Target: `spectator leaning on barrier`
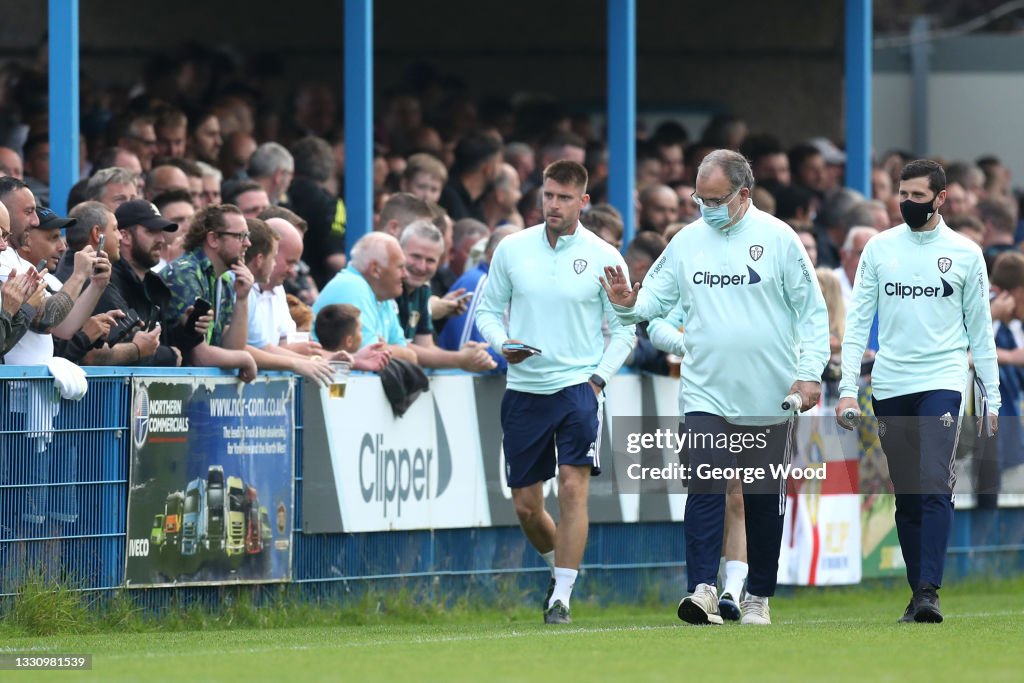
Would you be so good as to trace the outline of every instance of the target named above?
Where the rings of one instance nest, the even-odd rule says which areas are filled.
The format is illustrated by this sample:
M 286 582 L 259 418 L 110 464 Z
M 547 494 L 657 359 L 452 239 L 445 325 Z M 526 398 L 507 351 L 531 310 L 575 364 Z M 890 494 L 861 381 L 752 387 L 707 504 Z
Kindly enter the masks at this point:
M 397 299 L 400 323 L 403 328 L 406 340 L 416 353 L 419 365 L 428 368 L 457 368 L 470 372 L 482 372 L 496 368 L 495 362 L 487 352 L 487 343 L 469 340 L 457 350 L 447 350 L 436 345 L 433 336 L 434 331 L 430 306 L 431 289 L 429 283 L 436 271 L 444 245 L 442 233 L 428 220 L 418 220 L 406 226 L 402 233 L 400 242 L 405 256 L 405 273 L 402 293 Z M 465 311 L 465 302 L 459 305 Z
M 23 181 L 12 176 L 0 178 L 0 202 L 4 203 L 8 211 L 10 230 L 8 237 L 8 247 L 0 258 L 0 263 L 10 266 L 16 262 L 15 247 L 20 244 L 21 237 L 28 229 L 38 226 L 39 218 L 36 209 L 37 205 L 34 195 Z
M 283 290 L 278 287 L 271 286 L 271 277 L 276 268 L 280 236 L 262 220 L 250 218 L 246 220 L 250 236 L 250 243 L 246 253 L 246 264 L 253 274 L 254 284 L 249 293 L 249 331 L 246 349 L 256 361 L 258 368 L 268 370 L 288 370 L 300 375 L 311 381 L 325 385 L 330 382 L 333 372 L 328 362 L 320 357 L 308 357 L 279 346 L 282 329 L 288 330 L 286 323 L 290 321 Z M 347 354 L 343 354 L 343 359 L 351 361 Z M 279 290 L 281 296 L 277 298 L 275 290 Z M 283 310 L 277 303 L 284 304 Z
M 293 319 L 283 283 L 290 277 L 294 276 L 301 257 L 303 248 L 301 232 L 288 219 L 281 217 L 268 217 L 265 222 L 279 238 L 276 258 L 266 283 L 257 283 L 250 297 L 250 324 L 248 344 L 273 352 L 278 349 L 307 358 L 321 356 L 328 360 L 350 360 L 356 370 L 377 371 L 387 364 L 389 356 L 380 343 L 369 345 L 357 351 L 352 359 L 345 355 L 325 353 L 325 349 L 316 341 L 293 341 L 288 339 L 298 328 Z M 300 220 L 286 209 L 274 207 L 267 212 Z M 309 314 L 312 323 L 312 310 Z
M 992 472 L 991 477 L 998 484 L 1001 471 L 1021 465 L 1024 461 L 1024 451 L 1021 447 L 1020 402 L 1024 389 L 1024 340 L 1021 333 L 1021 322 L 1024 318 L 1024 255 L 1018 252 L 1007 252 L 998 256 L 993 265 L 991 279 L 991 290 L 995 296 L 991 305 L 994 328 L 994 334 L 999 370 L 999 387 L 1001 399 L 999 416 L 1012 419 L 1004 420 L 994 455 L 988 457 L 982 466 Z M 1000 487 L 996 485 L 992 490 L 997 493 Z
M 172 367 L 182 365 L 191 350 L 201 339 L 212 318 L 210 314 L 199 319 L 197 329 L 186 330 L 183 322 L 175 325 L 163 320 L 163 311 L 170 307 L 171 293 L 164 282 L 152 269 L 157 262 L 166 238 L 182 228 L 161 215 L 154 205 L 143 200 L 135 200 L 121 205 L 114 216 L 115 235 L 106 237 L 106 249 L 112 258 L 115 249 L 120 256 L 113 262 L 111 284 L 96 311 L 120 311 L 129 316 L 128 320 L 119 322 L 119 327 L 138 319 L 137 328 L 126 331 L 124 340 L 109 350 L 116 356 L 107 364 Z M 88 217 L 102 207 L 93 202 L 78 206 L 73 213 L 87 226 L 97 219 Z M 89 244 L 94 244 L 98 238 L 97 229 L 89 228 Z
M 42 298 L 45 287 L 38 272 L 33 268 L 13 269 L 5 265 L 0 265 L 0 341 L 0 364 L 6 353 L 17 344 L 27 331 L 30 323 L 35 317 L 36 307 L 42 303 Z M 0 255 L 9 248 L 8 241 L 11 235 L 9 213 L 6 205 L 0 202 Z
M 481 300 L 494 251 L 504 238 L 521 230 L 518 226 L 507 225 L 496 229 L 489 239 L 485 251 L 484 259 L 475 268 L 464 273 L 453 285 L 450 294 L 470 294 L 468 306 L 465 312 L 452 316 L 438 336 L 437 344 L 442 348 L 454 351 L 463 348 L 469 341 L 486 342 L 475 323 L 475 311 Z M 497 364 L 497 369 L 502 372 L 506 372 L 508 364 L 501 352 L 488 346 L 487 351 Z
M 8 364 L 29 365 L 43 364 L 54 357 L 54 339 L 70 340 L 88 321 L 110 278 L 110 263 L 105 254 L 98 254 L 88 245 L 75 256 L 73 273 L 64 284 L 48 272 L 43 271 L 43 278 L 50 294 L 30 325 L 30 330 L 7 354 L 4 361 Z M 60 231 L 76 223 L 74 219 L 61 218 L 48 209 L 36 208 L 38 222 L 22 234 L 15 249 L 4 250 L 5 257 L 9 252 L 16 261 L 12 266 L 19 272 L 45 261 L 48 267 L 55 267 L 64 244 Z
M 333 304 L 322 308 L 316 318 L 315 327 L 316 334 L 324 349 L 330 352 L 343 351 L 353 354 L 357 353 L 362 345 L 362 335 L 359 309 L 349 304 Z
M 362 237 L 352 248 L 352 261 L 326 285 L 313 306 L 314 315 L 329 304 L 347 303 L 354 305 L 361 311 L 363 345 L 367 346 L 384 341 L 384 348 L 395 357 L 415 363 L 417 354 L 409 348 L 399 320 L 395 298 L 402 294 L 405 271 L 405 256 L 397 239 L 385 233 L 373 232 Z
M 96 353 L 92 353 L 93 347 L 100 347 L 122 314 L 114 300 L 117 291 L 109 284 L 100 297 L 89 320 L 69 340 L 55 340 L 55 355 L 80 365 L 119 364 L 118 360 L 125 358 L 125 351 L 130 350 L 132 359 L 136 358 L 135 349 L 130 342 L 119 349 L 121 355 L 114 355 L 109 348 L 98 348 Z M 74 221 L 65 228 L 67 247 L 56 270 L 56 277 L 63 283 L 71 277 L 75 263 L 75 255 L 87 246 L 99 252 L 99 236 L 104 235 L 104 241 L 109 240 L 110 245 L 103 250 L 113 266 L 118 256 L 117 247 L 119 236 L 113 214 L 98 202 L 86 202 L 77 206 L 70 216 Z
M 247 382 L 255 378 L 257 370 L 254 359 L 245 349 L 248 321 L 248 296 L 253 277 L 243 262 L 244 252 L 249 243 L 248 227 L 239 209 L 231 204 L 206 207 L 196 214 L 184 244 L 187 253 L 163 270 L 160 275 L 171 291 L 171 301 L 162 314 L 165 327 L 181 324 L 187 319 L 188 309 L 200 299 L 209 304 L 213 319 L 203 339 L 193 350 L 191 365 L 238 369 L 240 379 Z M 234 275 L 233 284 L 229 273 Z

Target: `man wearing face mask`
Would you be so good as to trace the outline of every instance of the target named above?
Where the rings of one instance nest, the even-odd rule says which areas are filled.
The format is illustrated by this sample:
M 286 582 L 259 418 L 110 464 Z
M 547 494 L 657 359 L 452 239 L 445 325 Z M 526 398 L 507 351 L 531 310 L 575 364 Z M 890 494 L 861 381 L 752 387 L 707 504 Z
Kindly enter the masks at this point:
M 685 420 L 679 431 L 714 435 L 713 442 L 692 443 L 688 449 L 690 473 L 685 522 L 688 595 L 678 604 L 678 618 L 693 624 L 723 624 L 716 585 L 722 546 L 728 476 L 702 478 L 695 473 L 733 466 L 769 469 L 788 461 L 793 426 L 792 411 L 782 409 L 783 397 L 799 392 L 804 412 L 818 403 L 821 377 L 830 354 L 827 310 L 812 267 L 797 234 L 788 225 L 754 207 L 749 196 L 755 182 L 748 161 L 738 153 L 720 148 L 707 155 L 698 168 L 694 196 L 703 217 L 677 234 L 641 284 L 631 286 L 619 270 L 605 269 L 605 289 L 622 324 L 681 314 L 688 324 L 684 335 L 679 404 Z M 742 624 L 770 625 L 768 599 L 775 592 L 785 509 L 785 481 L 770 477 L 743 486 L 748 563 L 747 595 L 740 603 Z M 738 453 L 722 446 L 722 438 L 744 444 Z
M 849 307 L 842 350 L 843 370 L 836 415 L 841 426 L 851 428 L 842 417 L 845 410 L 857 410 L 859 363 L 876 309 L 879 317 L 879 348 L 872 375 L 874 413 L 879 417 L 879 434 L 896 494 L 896 522 L 912 597 L 900 621 L 936 623 L 943 621 L 938 598 L 953 513 L 952 495 L 953 469 L 963 396 L 968 379 L 967 351 L 972 353 L 976 374 L 987 394 L 987 417 L 990 434 L 996 430 L 1000 399 L 997 361 L 989 303 L 989 289 L 983 253 L 976 244 L 948 228 L 938 210 L 946 197 L 946 177 L 942 166 L 930 160 L 916 160 L 903 167 L 899 188 L 900 210 L 905 223 L 870 239 L 862 254 Z

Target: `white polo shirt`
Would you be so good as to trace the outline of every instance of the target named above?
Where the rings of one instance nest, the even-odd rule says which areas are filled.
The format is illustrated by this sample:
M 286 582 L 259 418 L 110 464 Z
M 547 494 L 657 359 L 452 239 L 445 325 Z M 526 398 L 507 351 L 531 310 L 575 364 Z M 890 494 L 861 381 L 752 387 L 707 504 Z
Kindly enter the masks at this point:
M 249 301 L 248 344 L 257 348 L 280 344 L 281 339 L 296 331 L 296 326 L 289 311 L 285 292 L 283 286 L 278 286 L 270 290 L 264 290 L 257 284 L 250 290 Z

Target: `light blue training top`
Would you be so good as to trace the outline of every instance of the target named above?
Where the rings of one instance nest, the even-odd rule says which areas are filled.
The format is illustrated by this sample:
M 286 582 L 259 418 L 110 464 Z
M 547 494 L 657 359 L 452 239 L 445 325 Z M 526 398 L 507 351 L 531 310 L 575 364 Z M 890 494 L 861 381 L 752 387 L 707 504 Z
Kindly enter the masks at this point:
M 542 354 L 508 367 L 508 389 L 538 394 L 552 394 L 566 387 L 587 382 L 594 373 L 606 381 L 618 371 L 635 344 L 634 325 L 623 326 L 613 311 L 600 282 L 605 266 L 626 266 L 622 256 L 610 245 L 578 223 L 573 234 L 559 237 L 554 248 L 549 244 L 544 223 L 506 237 L 495 250 L 481 300 L 476 310 L 476 327 L 497 352 L 508 339 L 516 339 L 542 350 Z M 607 318 L 611 339 L 606 349 L 602 326 Z M 503 318 L 507 309 L 509 314 L 507 330 Z
M 363 347 L 380 341 L 399 346 L 406 346 L 406 339 L 399 321 L 397 303 L 393 299 L 378 301 L 371 287 L 361 272 L 350 264 L 332 278 L 320 293 L 313 306 L 314 317 L 327 305 L 344 303 L 353 305 L 360 309 L 360 316 Z
M 678 233 L 645 278 L 634 308 L 614 307 L 624 324 L 670 316 L 669 326 L 685 321 L 686 328 L 681 340 L 683 353 L 680 387 L 680 406 L 682 412 L 706 412 L 739 424 L 774 424 L 790 416 L 780 407 L 795 380 L 819 382 L 830 353 L 827 309 L 812 267 L 796 233 L 788 225 L 750 205 L 741 221 L 723 231 L 713 228 L 700 219 Z M 664 330 L 648 328 L 655 344 Z
M 865 247 L 855 279 L 842 348 L 842 377 L 840 388 L 841 397 L 856 397 L 860 364 L 870 326 L 877 310 L 879 321 L 879 347 L 872 373 L 873 396 L 882 399 L 930 390 L 950 390 L 964 393 L 968 379 L 967 350 L 971 351 L 976 372 L 987 390 L 990 414 L 997 414 L 1000 406 L 996 354 L 989 302 L 987 272 L 982 252 L 976 244 L 947 227 L 940 217 L 935 229 L 914 233 L 905 223 L 872 237 Z

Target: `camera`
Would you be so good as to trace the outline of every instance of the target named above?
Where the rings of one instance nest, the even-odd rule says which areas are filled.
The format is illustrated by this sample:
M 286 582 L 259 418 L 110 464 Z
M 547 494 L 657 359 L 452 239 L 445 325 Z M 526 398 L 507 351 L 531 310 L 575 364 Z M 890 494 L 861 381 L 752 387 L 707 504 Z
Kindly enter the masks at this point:
M 129 308 L 125 311 L 125 315 L 111 331 L 107 334 L 107 344 L 111 347 L 121 342 L 130 341 L 130 335 L 137 330 L 145 329 L 145 322 L 139 318 L 138 314 L 134 310 Z

